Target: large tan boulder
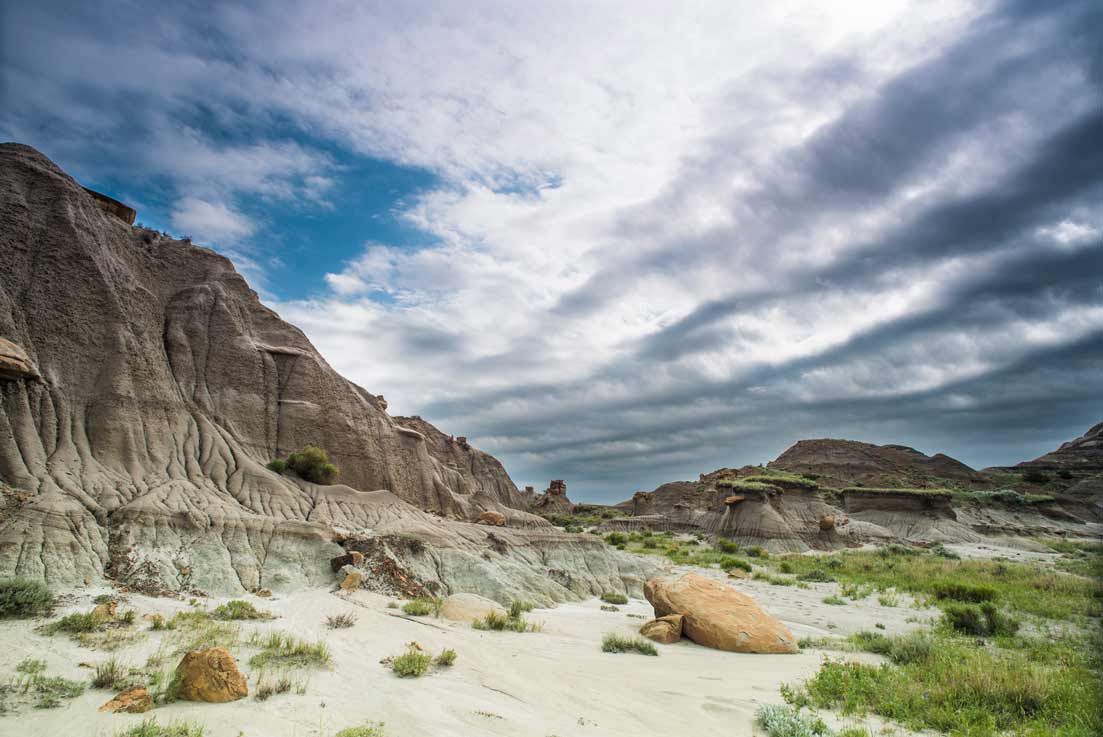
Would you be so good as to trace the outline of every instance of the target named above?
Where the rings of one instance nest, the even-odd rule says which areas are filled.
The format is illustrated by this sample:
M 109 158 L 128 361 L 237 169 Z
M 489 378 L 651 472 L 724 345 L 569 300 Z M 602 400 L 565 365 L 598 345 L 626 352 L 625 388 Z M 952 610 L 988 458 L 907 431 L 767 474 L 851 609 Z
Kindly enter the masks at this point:
M 507 613 L 504 608 L 493 600 L 472 593 L 457 593 L 446 598 L 443 603 L 439 614 L 444 618 L 452 621 L 467 622 L 483 619 L 490 613 L 496 613 L 503 616 Z
M 503 526 L 506 524 L 506 519 L 504 515 L 498 512 L 492 511 L 484 511 L 479 516 L 477 520 L 478 524 L 488 525 Z
M 819 521 L 819 529 L 825 532 L 833 530 L 836 528 L 836 519 L 835 515 L 823 515 Z
M 153 709 L 154 704 L 146 688 L 141 686 L 133 686 L 122 691 L 100 707 L 98 711 L 112 713 L 144 713 Z
M 248 694 L 247 681 L 238 668 L 234 658 L 225 648 L 215 648 L 188 652 L 181 661 L 176 670 L 176 679 L 178 683 L 177 699 L 213 703 L 223 703 L 243 698 Z
M 672 614 L 680 614 L 684 616 L 682 634 L 700 645 L 728 651 L 748 653 L 799 653 L 796 639 L 780 621 L 760 608 L 750 597 L 721 582 L 692 573 L 688 573 L 676 579 L 653 578 L 645 584 L 644 594 L 654 608 L 657 618 Z
M 663 644 L 670 644 L 680 641 L 682 634 L 684 617 L 679 614 L 671 614 L 654 619 L 644 624 L 639 631 L 642 636 Z
M 106 621 L 115 620 L 117 613 L 117 602 L 113 601 L 110 601 L 97 605 L 93 608 L 92 613 L 93 617 L 101 621 Z

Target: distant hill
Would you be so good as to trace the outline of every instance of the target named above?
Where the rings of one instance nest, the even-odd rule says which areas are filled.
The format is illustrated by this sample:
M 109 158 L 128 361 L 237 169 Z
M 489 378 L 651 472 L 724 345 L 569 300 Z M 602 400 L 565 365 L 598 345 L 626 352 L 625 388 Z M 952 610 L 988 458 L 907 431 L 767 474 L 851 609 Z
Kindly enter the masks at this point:
M 1082 436 L 1061 445 L 1058 449 L 1031 461 L 1025 461 L 1015 466 L 1015 470 L 1034 469 L 1045 471 L 1065 471 L 1085 473 L 1103 473 L 1103 421 L 1091 428 Z

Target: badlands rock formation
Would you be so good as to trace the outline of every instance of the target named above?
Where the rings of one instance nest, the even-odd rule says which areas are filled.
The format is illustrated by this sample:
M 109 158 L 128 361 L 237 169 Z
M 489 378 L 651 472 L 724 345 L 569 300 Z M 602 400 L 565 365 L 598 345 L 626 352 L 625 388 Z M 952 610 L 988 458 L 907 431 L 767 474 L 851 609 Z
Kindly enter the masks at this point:
M 1014 470 L 1064 471 L 1078 473 L 1103 474 L 1103 421 L 1088 430 L 1083 436 L 1063 444 L 1059 448 L 1036 459 L 1018 464 Z
M 465 589 L 496 597 L 525 592 L 544 604 L 607 590 L 640 590 L 648 565 L 608 550 L 598 541 L 562 533 L 530 513 L 499 462 L 445 436 L 420 418 L 391 418 L 384 400 L 336 374 L 301 332 L 265 307 L 226 257 L 136 226 L 103 209 L 92 196 L 39 152 L 24 145 L 0 145 L 0 433 L 0 575 L 23 575 L 66 586 L 113 579 L 143 590 L 241 591 L 336 583 L 328 561 L 355 545 L 387 581 L 444 594 Z M 267 470 L 265 463 L 311 443 L 323 446 L 341 470 L 340 484 L 321 486 Z M 470 523 L 487 510 L 503 515 L 508 526 L 490 529 Z

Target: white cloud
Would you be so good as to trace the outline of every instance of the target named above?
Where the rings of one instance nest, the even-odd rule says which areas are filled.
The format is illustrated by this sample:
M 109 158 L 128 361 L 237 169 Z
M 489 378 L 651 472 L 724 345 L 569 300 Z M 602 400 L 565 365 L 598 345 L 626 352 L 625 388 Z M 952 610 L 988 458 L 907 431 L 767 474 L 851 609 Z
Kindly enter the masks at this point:
M 171 217 L 172 225 L 183 234 L 190 235 L 197 240 L 228 246 L 234 245 L 256 232 L 256 224 L 247 217 L 220 202 L 211 202 L 194 197 L 185 197 L 178 201 Z

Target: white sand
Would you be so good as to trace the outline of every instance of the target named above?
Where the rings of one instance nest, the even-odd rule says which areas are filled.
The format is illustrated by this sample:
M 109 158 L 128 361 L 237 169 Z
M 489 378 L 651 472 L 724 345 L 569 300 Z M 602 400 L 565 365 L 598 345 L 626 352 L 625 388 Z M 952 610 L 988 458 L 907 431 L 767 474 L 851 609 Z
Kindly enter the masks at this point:
M 208 737 L 321 737 L 366 721 L 384 721 L 390 737 L 545 736 L 695 737 L 751 735 L 754 712 L 761 703 L 780 703 L 779 685 L 813 676 L 824 654 L 810 649 L 797 655 L 747 655 L 710 650 L 687 641 L 660 647 L 660 657 L 602 653 L 599 642 L 606 631 L 633 635 L 644 620 L 626 614 L 652 615 L 647 601 L 634 600 L 617 612 L 603 612 L 597 600 L 531 612 L 530 619 L 545 624 L 540 633 L 480 632 L 467 625 L 426 618 L 420 623 L 396 617 L 386 597 L 359 591 L 345 600 L 327 591 L 314 590 L 267 600 L 248 597 L 258 606 L 279 615 L 275 622 L 245 624 L 242 630 L 286 630 L 308 638 L 325 638 L 333 653 L 331 667 L 311 673 L 306 695 L 284 694 L 260 703 L 251 697 L 228 704 L 175 703 L 152 711 L 161 723 L 183 718 L 203 723 Z M 918 626 L 931 612 L 877 604 L 876 596 L 844 606 L 824 605 L 821 598 L 838 590 L 836 584 L 813 584 L 808 590 L 743 580 L 732 582 L 789 625 L 797 637 L 851 633 L 881 622 L 890 634 Z M 92 689 L 58 708 L 0 716 L 0 734 L 22 737 L 106 737 L 151 715 L 102 715 L 95 710 L 113 694 Z M 34 633 L 29 622 L 0 622 L 0 669 L 8 674 L 26 656 L 47 660 L 50 674 L 89 680 L 91 671 L 77 667 L 79 662 L 107 660 L 107 654 L 81 648 L 64 635 L 47 637 Z M 433 653 L 451 647 L 459 653 L 457 664 L 416 679 L 399 679 L 378 661 L 401 652 L 408 641 L 416 641 Z M 120 608 L 168 614 L 188 608 L 186 602 L 130 595 Z M 150 631 L 145 640 L 115 655 L 121 660 L 141 666 L 165 634 Z M 326 615 L 354 611 L 360 619 L 352 629 L 329 631 L 323 624 Z M 252 688 L 255 682 L 246 662 L 254 651 L 244 646 L 237 654 Z M 89 593 L 58 614 L 91 607 Z M 874 656 L 833 654 L 870 660 Z

